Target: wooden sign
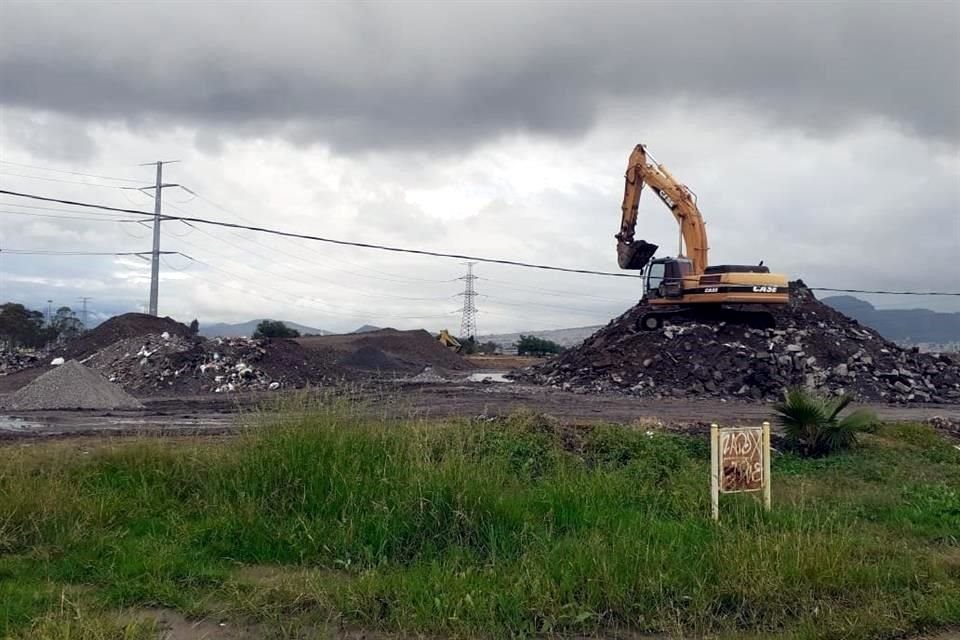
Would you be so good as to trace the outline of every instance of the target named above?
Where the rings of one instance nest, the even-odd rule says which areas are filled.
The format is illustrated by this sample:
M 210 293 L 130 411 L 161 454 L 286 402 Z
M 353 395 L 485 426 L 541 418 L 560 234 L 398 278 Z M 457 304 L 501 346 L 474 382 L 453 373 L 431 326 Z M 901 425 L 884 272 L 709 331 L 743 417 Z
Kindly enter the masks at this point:
M 719 520 L 719 493 L 762 492 L 765 509 L 769 510 L 771 505 L 770 484 L 770 425 L 765 421 L 761 427 L 742 427 L 721 429 L 715 424 L 711 425 L 711 490 L 713 518 Z

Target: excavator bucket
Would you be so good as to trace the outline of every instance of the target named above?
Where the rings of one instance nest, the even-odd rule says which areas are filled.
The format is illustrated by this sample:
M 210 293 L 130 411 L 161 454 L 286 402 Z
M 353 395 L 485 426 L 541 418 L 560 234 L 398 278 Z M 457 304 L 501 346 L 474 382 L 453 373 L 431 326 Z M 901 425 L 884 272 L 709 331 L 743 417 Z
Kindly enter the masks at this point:
M 617 249 L 619 268 L 627 270 L 641 270 L 645 268 L 658 249 L 658 245 L 648 243 L 642 240 L 635 240 L 629 242 L 619 241 Z

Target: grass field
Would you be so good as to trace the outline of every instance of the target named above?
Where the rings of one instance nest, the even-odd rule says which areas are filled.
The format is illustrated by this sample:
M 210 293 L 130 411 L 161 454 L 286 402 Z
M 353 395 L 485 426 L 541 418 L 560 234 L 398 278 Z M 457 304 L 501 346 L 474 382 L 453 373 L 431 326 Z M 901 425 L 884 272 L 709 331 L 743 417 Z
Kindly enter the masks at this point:
M 709 520 L 707 439 L 626 427 L 562 428 L 535 414 L 494 422 L 403 423 L 372 420 L 350 405 L 305 403 L 252 417 L 260 426 L 239 438 L 215 441 L 121 440 L 93 445 L 74 442 L 6 446 L 0 450 L 0 638 L 153 638 L 153 623 L 130 616 L 140 607 L 164 607 L 190 615 L 253 625 L 285 638 L 342 627 L 455 637 L 519 637 L 568 632 L 597 635 L 614 629 L 692 637 L 891 638 L 960 625 L 960 451 L 920 425 L 886 425 L 851 453 L 814 461 L 783 455 L 774 458 L 774 510 L 765 514 L 752 496 L 725 496 L 720 525 Z

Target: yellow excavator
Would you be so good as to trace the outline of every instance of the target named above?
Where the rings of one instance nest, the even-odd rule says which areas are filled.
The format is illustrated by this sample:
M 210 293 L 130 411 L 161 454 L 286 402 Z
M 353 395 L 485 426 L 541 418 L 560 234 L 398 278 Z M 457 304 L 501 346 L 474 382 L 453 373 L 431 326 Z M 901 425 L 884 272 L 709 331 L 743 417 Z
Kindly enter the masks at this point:
M 447 329 L 442 329 L 437 337 L 438 341 L 444 346 L 458 353 L 462 350 L 462 345 L 459 340 L 452 336 Z
M 698 208 L 696 195 L 686 186 L 677 181 L 665 167 L 654 160 L 643 144 L 636 146 L 630 156 L 626 173 L 620 232 L 616 235 L 619 267 L 630 270 L 646 270 L 644 280 L 644 299 L 652 309 L 639 319 L 640 329 L 655 330 L 667 319 L 678 320 L 688 318 L 732 322 L 761 327 L 774 326 L 771 306 L 788 304 L 789 300 L 788 278 L 784 275 L 771 273 L 764 265 L 724 265 L 708 266 L 708 242 L 703 218 Z M 639 199 L 645 183 L 672 212 L 680 227 L 680 249 L 677 258 L 652 259 L 659 246 L 635 238 Z

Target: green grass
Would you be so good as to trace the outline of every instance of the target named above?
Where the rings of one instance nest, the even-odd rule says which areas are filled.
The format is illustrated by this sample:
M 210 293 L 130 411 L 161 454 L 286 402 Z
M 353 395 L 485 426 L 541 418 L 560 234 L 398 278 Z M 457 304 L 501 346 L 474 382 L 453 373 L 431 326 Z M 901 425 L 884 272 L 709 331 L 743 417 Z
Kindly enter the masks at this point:
M 925 426 L 886 425 L 850 453 L 813 460 L 782 456 L 774 459 L 774 510 L 765 514 L 752 496 L 724 496 L 719 526 L 709 519 L 707 448 L 704 439 L 612 426 L 583 429 L 563 428 L 541 416 L 520 414 L 506 421 L 403 422 L 372 419 L 353 405 L 308 402 L 257 417 L 260 427 L 229 441 L 120 441 L 83 451 L 74 442 L 0 448 L 0 638 L 138 638 L 151 635 L 148 627 L 111 621 L 110 612 L 148 606 L 284 626 L 280 637 L 296 637 L 297 630 L 325 624 L 459 636 L 514 637 L 563 632 L 597 633 L 616 628 L 646 632 L 729 636 L 782 634 L 797 638 L 892 638 L 960 623 L 960 453 Z M 64 611 L 64 592 L 76 605 Z

